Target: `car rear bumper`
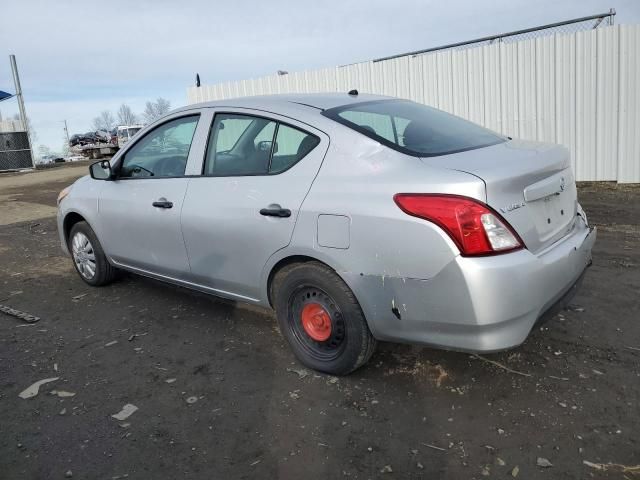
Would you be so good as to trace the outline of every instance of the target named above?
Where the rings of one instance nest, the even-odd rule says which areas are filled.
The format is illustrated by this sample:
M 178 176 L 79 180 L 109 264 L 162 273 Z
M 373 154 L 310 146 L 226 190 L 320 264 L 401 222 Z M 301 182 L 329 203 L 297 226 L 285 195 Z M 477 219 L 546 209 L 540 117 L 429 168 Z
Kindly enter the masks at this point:
M 346 278 L 360 302 L 375 337 L 381 340 L 422 344 L 456 350 L 476 352 L 490 352 L 503 350 L 522 344 L 538 320 L 550 315 L 574 294 L 586 269 L 591 263 L 591 250 L 596 238 L 596 229 L 588 227 L 584 221 L 579 221 L 571 233 L 543 252 L 534 254 L 526 250 L 490 257 L 466 257 L 458 256 L 434 277 L 426 280 L 397 277 L 385 277 L 382 282 L 372 276 Z

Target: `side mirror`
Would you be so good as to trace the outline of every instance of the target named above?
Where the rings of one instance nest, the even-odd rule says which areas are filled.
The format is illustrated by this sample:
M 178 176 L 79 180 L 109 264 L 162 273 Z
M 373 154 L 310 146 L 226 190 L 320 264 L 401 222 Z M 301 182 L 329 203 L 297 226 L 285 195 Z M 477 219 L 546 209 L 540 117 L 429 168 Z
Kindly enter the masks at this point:
M 93 179 L 100 180 L 111 180 L 113 177 L 113 173 L 110 162 L 107 160 L 101 160 L 90 165 L 89 169 L 90 171 L 90 175 Z

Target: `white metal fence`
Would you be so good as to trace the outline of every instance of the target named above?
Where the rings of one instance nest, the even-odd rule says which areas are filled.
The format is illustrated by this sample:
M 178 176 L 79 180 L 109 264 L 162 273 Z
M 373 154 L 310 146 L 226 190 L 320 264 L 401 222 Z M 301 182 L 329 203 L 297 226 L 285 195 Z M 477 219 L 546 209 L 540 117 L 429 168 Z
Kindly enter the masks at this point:
M 512 137 L 561 143 L 570 149 L 577 181 L 614 181 L 630 183 L 640 182 L 640 25 L 617 25 L 563 35 L 554 35 L 510 43 L 499 43 L 461 50 L 448 50 L 413 56 L 409 55 L 379 62 L 370 61 L 346 66 L 269 76 L 242 81 L 188 88 L 188 103 L 264 94 L 346 91 L 355 88 L 360 91 L 406 98 L 442 109 L 481 124 Z

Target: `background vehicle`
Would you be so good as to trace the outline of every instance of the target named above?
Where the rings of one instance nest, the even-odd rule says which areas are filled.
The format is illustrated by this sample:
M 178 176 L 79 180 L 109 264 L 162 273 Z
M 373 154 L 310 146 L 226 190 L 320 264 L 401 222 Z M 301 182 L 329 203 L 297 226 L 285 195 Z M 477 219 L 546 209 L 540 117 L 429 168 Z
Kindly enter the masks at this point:
M 66 160 L 65 159 L 59 156 L 50 154 L 46 154 L 41 156 L 38 163 L 41 164 L 62 163 Z
M 132 125 L 128 126 L 124 125 L 114 128 L 111 132 L 103 131 L 88 132 L 83 134 L 75 134 L 70 137 L 69 144 L 73 152 L 94 159 L 98 159 L 104 156 L 112 156 L 121 148 L 138 132 L 144 127 L 141 125 Z
M 75 134 L 71 136 L 69 142 L 69 146 L 72 147 L 79 145 L 85 145 L 95 143 L 99 140 L 98 139 L 94 132 L 89 132 L 81 134 Z
M 589 263 L 595 235 L 578 203 L 567 150 L 560 146 L 512 140 L 446 113 L 413 102 L 368 95 L 322 94 L 299 96 L 256 97 L 236 100 L 234 107 L 213 102 L 177 110 L 145 129 L 110 162 L 93 163 L 90 174 L 60 194 L 58 223 L 63 249 L 70 249 L 77 270 L 85 282 L 97 286 L 113 280 L 116 267 L 240 301 L 275 307 L 280 327 L 297 357 L 308 367 L 335 374 L 345 374 L 361 366 L 371 356 L 377 340 L 408 342 L 469 351 L 496 351 L 521 344 L 541 316 L 572 293 Z

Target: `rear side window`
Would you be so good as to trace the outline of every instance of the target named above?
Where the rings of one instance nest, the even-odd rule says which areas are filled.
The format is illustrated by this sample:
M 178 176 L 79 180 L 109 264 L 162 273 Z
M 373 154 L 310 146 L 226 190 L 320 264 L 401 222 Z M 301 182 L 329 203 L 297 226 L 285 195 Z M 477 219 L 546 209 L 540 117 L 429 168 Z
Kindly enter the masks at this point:
M 410 155 L 428 157 L 455 153 L 488 146 L 504 142 L 506 138 L 471 122 L 439 110 L 414 102 L 399 100 L 382 100 L 342 106 L 323 111 L 324 115 L 380 142 L 394 149 Z
M 293 127 L 268 118 L 237 114 L 220 113 L 215 115 L 213 124 L 209 137 L 203 174 L 213 176 L 242 176 L 278 174 L 288 169 L 300 160 L 316 147 L 320 141 L 318 137 Z
M 318 137 L 307 133 L 288 125 L 280 124 L 278 127 L 275 146 L 274 144 L 273 155 L 270 166 L 270 173 L 279 173 L 289 168 L 300 160 L 316 147 L 320 141 Z

